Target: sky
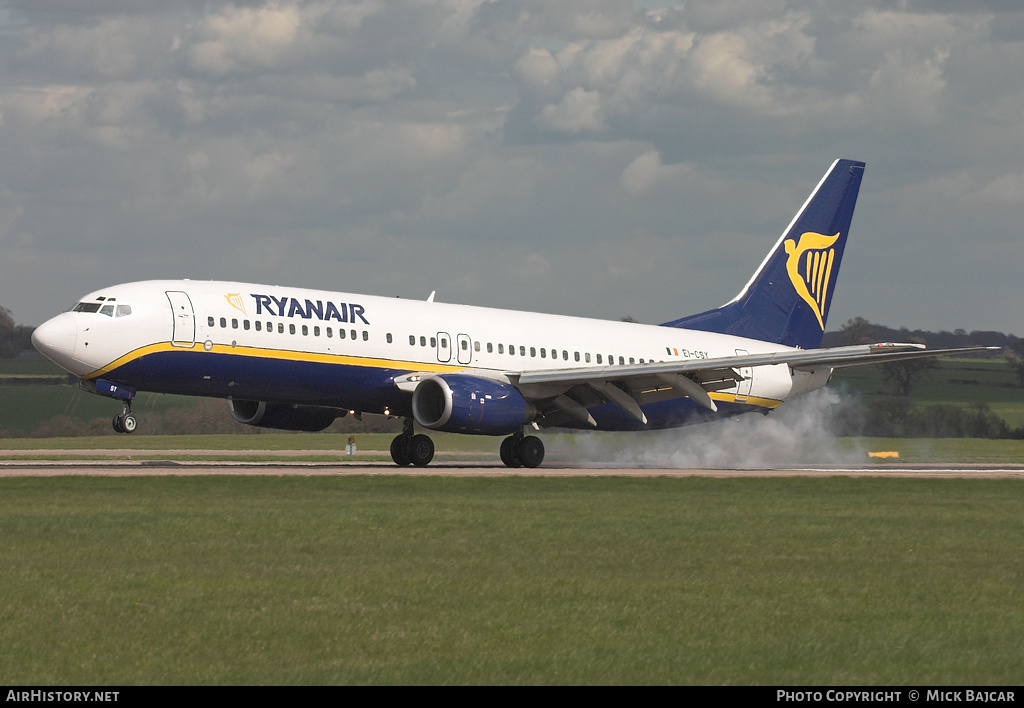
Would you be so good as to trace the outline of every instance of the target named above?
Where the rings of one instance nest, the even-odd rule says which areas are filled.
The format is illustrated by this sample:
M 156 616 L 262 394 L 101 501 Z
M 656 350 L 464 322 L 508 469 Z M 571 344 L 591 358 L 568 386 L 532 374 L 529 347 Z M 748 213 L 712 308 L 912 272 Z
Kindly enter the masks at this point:
M 1024 4 L 1007 0 L 852 0 L 843 3 L 772 0 L 693 0 L 649 3 L 600 0 L 409 0 L 232 2 L 193 0 L 0 0 L 0 301 L 20 324 L 35 325 L 69 307 L 86 293 L 116 283 L 157 278 L 234 280 L 423 299 L 436 289 L 438 301 L 657 323 L 719 306 L 738 292 L 835 158 L 860 159 L 868 164 L 829 318 L 829 330 L 856 316 L 893 327 L 1024 333 L 1020 283 L 1024 254 Z

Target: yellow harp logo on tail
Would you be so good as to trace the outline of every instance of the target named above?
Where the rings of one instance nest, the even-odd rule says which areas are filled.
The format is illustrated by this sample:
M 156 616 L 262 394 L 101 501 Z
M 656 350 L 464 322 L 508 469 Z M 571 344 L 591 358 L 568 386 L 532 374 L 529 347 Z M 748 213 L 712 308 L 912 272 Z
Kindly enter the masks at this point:
M 788 255 L 786 267 L 790 279 L 798 295 L 809 305 L 816 316 L 820 326 L 824 331 L 823 313 L 833 266 L 835 251 L 832 247 L 841 235 L 828 236 L 812 232 L 805 232 L 800 236 L 799 243 L 788 238 L 784 243 L 785 250 Z

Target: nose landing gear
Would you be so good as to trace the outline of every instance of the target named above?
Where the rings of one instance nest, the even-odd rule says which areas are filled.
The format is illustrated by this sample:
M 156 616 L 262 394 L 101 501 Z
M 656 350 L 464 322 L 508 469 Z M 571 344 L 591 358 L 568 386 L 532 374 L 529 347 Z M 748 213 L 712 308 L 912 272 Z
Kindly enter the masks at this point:
M 123 412 L 113 418 L 112 424 L 113 428 L 116 432 L 129 434 L 135 432 L 137 425 L 137 420 L 131 413 L 130 406 L 130 402 L 126 402 Z
M 133 433 L 137 428 L 137 419 L 131 414 L 131 404 L 136 394 L 136 390 L 131 387 L 125 386 L 101 379 L 93 380 L 82 379 L 79 384 L 80 388 L 88 392 L 123 401 L 123 412 L 112 419 L 112 428 L 119 433 Z

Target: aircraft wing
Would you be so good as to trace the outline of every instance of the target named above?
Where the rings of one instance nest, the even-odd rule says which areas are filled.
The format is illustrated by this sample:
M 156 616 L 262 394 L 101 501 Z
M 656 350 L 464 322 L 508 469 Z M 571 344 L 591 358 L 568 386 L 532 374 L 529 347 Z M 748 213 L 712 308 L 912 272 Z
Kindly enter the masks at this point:
M 685 396 L 713 411 L 718 409 L 708 393 L 733 387 L 745 378 L 738 370 L 748 367 L 785 364 L 796 370 L 812 370 L 819 367 L 836 368 L 889 362 L 899 360 L 993 350 L 999 347 L 971 347 L 928 351 L 922 344 L 902 343 L 879 343 L 809 350 L 793 349 L 774 352 L 682 361 L 514 372 L 502 372 L 527 399 L 547 402 L 551 408 L 583 422 L 595 423 L 586 408 L 606 402 L 614 403 L 643 424 L 647 422 L 639 404 Z

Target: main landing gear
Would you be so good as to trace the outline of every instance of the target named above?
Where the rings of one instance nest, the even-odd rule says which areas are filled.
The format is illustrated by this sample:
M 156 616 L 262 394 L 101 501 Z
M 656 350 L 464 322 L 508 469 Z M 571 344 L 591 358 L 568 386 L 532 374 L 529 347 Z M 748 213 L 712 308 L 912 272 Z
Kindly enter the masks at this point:
M 400 466 L 407 466 L 411 464 L 420 467 L 424 467 L 430 463 L 434 455 L 434 444 L 429 436 L 422 434 L 414 434 L 413 423 L 412 419 L 405 419 L 403 423 L 403 433 L 395 437 L 391 443 L 390 450 L 393 461 Z
M 435 450 L 433 441 L 425 434 L 414 434 L 413 419 L 404 419 L 403 424 L 403 433 L 393 439 L 390 448 L 390 454 L 396 465 L 403 466 L 413 465 L 424 468 L 432 461 Z M 500 456 L 503 463 L 510 468 L 536 468 L 542 464 L 545 454 L 545 449 L 542 440 L 535 436 L 526 436 L 521 431 L 503 440 L 500 447 Z
M 525 467 L 530 468 L 536 468 L 543 462 L 545 451 L 543 443 L 537 436 L 524 436 L 521 431 L 504 439 L 500 447 L 500 456 L 504 464 L 511 468 Z

